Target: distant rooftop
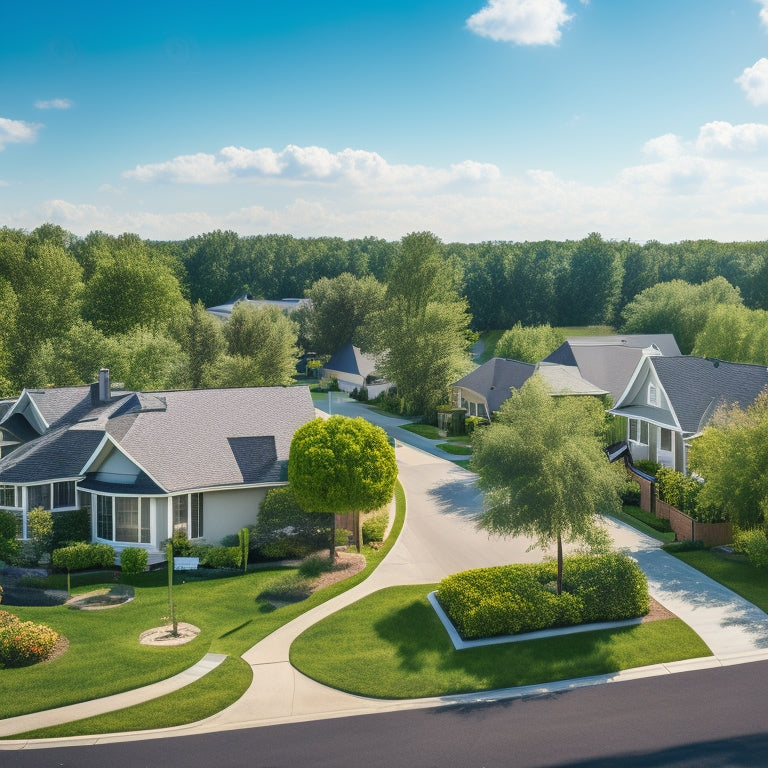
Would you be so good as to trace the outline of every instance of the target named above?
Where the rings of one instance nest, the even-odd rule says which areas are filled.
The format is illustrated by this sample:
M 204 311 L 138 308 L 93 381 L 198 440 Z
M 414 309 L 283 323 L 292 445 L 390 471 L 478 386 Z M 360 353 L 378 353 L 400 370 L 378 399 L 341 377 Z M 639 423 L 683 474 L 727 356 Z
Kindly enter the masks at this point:
M 217 306 L 208 308 L 207 311 L 213 315 L 225 320 L 230 317 L 233 309 L 236 305 L 243 302 L 249 305 L 258 307 L 267 306 L 275 306 L 290 313 L 301 307 L 309 304 L 309 299 L 303 298 L 286 298 L 275 300 L 253 299 L 248 294 L 231 302 Z

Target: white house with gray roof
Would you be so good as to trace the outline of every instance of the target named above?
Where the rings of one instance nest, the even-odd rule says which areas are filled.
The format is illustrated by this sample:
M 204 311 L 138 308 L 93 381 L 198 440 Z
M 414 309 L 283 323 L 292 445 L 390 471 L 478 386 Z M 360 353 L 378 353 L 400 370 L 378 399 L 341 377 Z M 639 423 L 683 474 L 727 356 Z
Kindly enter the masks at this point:
M 644 459 L 655 461 L 682 472 L 687 472 L 687 451 L 689 442 L 700 434 L 719 407 L 734 405 L 747 408 L 768 385 L 768 369 L 762 366 L 729 362 L 707 358 L 688 356 L 665 357 L 661 356 L 646 356 L 638 364 L 625 389 L 610 413 L 627 418 L 627 440 L 633 460 Z
M 17 400 L 0 403 L 0 507 L 15 514 L 20 538 L 27 538 L 27 511 L 39 506 L 56 512 L 88 507 L 91 511 L 93 541 L 111 543 L 118 552 L 126 546 L 141 546 L 160 559 L 161 543 L 183 528 L 190 538 L 214 543 L 256 521 L 259 506 L 268 489 L 287 484 L 287 462 L 291 440 L 296 429 L 316 416 L 308 387 L 272 387 L 143 393 L 111 390 L 108 370 L 101 371 L 99 384 L 83 387 L 24 390 Z

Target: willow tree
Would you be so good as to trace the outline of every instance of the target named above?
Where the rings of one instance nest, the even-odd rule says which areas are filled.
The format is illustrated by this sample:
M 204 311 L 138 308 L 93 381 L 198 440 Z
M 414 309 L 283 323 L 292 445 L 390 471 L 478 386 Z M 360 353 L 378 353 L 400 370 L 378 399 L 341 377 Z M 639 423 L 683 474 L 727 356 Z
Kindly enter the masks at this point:
M 341 514 L 355 513 L 356 538 L 359 542 L 359 514 L 376 510 L 391 501 L 397 476 L 397 467 L 394 450 L 384 430 L 360 417 L 352 418 L 336 415 L 327 419 L 317 418 L 300 427 L 294 435 L 289 454 L 288 479 L 296 499 L 306 512 Z M 335 561 L 335 518 L 331 519 L 330 560 Z
M 533 376 L 502 405 L 494 422 L 476 433 L 472 463 L 479 476 L 478 484 L 485 493 L 483 510 L 477 524 L 491 533 L 506 536 L 524 535 L 534 539 L 533 546 L 547 547 L 555 542 L 557 549 L 557 593 L 562 591 L 563 542 L 577 542 L 603 547 L 607 544 L 607 533 L 599 523 L 599 516 L 620 510 L 620 476 L 609 463 L 604 451 L 604 414 L 601 402 L 595 398 L 576 396 L 553 397 L 540 376 Z

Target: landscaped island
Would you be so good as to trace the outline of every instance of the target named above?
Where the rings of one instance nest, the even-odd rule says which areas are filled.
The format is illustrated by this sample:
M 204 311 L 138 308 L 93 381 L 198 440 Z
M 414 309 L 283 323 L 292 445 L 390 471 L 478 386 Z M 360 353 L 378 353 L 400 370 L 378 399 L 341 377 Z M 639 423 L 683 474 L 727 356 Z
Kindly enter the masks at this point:
M 449 576 L 442 581 L 437 592 L 438 601 L 463 639 L 479 639 L 589 623 L 624 620 L 642 616 L 649 612 L 650 600 L 646 578 L 636 562 L 624 554 L 614 553 L 598 556 L 576 556 L 564 559 L 562 593 L 556 594 L 557 565 L 553 561 L 536 564 L 518 564 L 471 570 Z

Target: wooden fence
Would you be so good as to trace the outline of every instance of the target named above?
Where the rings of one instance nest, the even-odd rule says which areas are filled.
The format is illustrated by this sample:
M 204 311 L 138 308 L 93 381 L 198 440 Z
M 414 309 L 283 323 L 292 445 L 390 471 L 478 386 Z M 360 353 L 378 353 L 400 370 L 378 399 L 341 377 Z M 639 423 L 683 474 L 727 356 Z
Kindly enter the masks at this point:
M 660 500 L 657 496 L 656 484 L 646 476 L 638 473 L 632 466 L 628 464 L 627 469 L 633 479 L 639 484 L 641 492 L 640 508 L 653 514 L 658 518 L 668 520 L 677 540 L 702 541 L 706 547 L 716 546 L 731 543 L 733 539 L 731 523 L 704 523 L 696 521 L 684 512 Z

